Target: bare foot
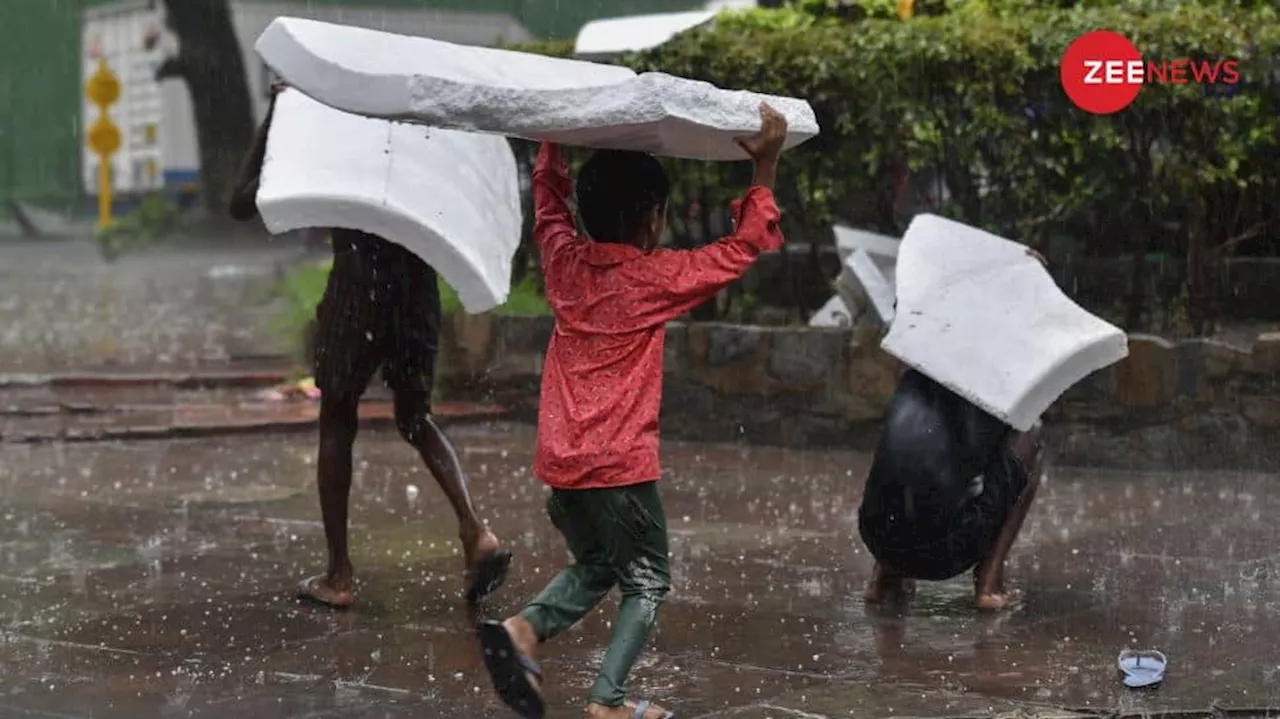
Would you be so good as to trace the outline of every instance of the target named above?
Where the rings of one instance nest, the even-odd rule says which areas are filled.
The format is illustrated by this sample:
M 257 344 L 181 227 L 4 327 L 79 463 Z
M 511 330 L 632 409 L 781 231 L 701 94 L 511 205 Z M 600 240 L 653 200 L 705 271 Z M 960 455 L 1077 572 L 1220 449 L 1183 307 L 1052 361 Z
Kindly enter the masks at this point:
M 1017 590 L 1001 590 L 997 591 L 978 591 L 975 598 L 978 609 L 984 611 L 1001 611 L 1014 608 L 1022 599 L 1022 593 Z
M 463 548 L 465 565 L 469 569 L 474 569 L 479 561 L 492 556 L 500 550 L 500 543 L 495 534 L 486 528 L 482 528 L 478 531 L 461 533 L 460 538 Z
M 585 710 L 584 716 L 590 719 L 633 719 L 638 705 L 633 702 L 627 702 L 617 707 L 608 707 L 594 703 L 589 703 Z M 666 719 L 669 715 L 668 711 L 650 702 L 642 715 L 643 719 Z
M 539 643 L 537 635 L 533 628 L 526 619 L 519 615 L 515 615 L 505 620 L 503 626 L 511 637 L 516 649 L 522 654 L 531 659 L 537 660 L 537 651 Z
M 866 603 L 871 605 L 898 604 L 910 602 L 916 594 L 916 580 L 901 578 L 887 578 L 885 579 L 874 579 L 869 582 L 864 594 Z
M 873 577 L 868 584 L 864 593 L 866 604 L 875 605 L 890 603 L 896 604 L 909 602 L 914 596 L 916 591 L 916 584 L 915 580 L 908 578 L 877 564 L 874 569 Z
M 354 597 L 351 578 L 339 579 L 330 578 L 323 575 L 317 575 L 303 580 L 298 587 L 298 597 L 303 600 L 314 602 L 337 609 L 344 609 L 350 607 L 354 602 Z
M 475 604 L 482 600 L 502 585 L 506 578 L 512 557 L 509 551 L 502 549 L 496 536 L 486 528 L 469 536 L 464 533 L 462 539 L 466 569 L 464 573 L 467 582 L 466 597 L 468 603 Z

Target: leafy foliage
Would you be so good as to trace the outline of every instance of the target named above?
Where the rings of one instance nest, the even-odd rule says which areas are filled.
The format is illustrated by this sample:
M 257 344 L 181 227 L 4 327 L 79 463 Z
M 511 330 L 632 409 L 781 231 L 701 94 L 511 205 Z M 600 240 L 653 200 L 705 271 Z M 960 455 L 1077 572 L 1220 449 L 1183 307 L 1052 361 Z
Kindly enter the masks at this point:
M 181 219 L 178 206 L 162 193 L 153 193 L 142 198 L 137 208 L 106 227 L 96 230 L 95 236 L 101 255 L 108 260 L 114 260 L 124 253 L 137 250 L 171 236 L 178 227 Z
M 809 99 L 823 134 L 784 156 L 779 193 L 792 236 L 818 237 L 834 219 L 896 234 L 910 221 L 898 196 L 903 171 L 935 173 L 948 192 L 934 211 L 1039 245 L 1058 235 L 1072 238 L 1076 254 L 1088 257 L 1138 257 L 1161 254 L 1190 259 L 1185 278 L 1193 305 L 1214 281 L 1200 270 L 1232 249 L 1277 252 L 1277 175 L 1274 171 L 1280 128 L 1280 87 L 1277 83 L 1280 29 L 1273 12 L 1243 7 L 1249 3 L 1083 2 L 1069 8 L 1033 7 L 1020 0 L 966 0 L 935 16 L 847 22 L 793 9 L 752 11 L 721 17 L 712 27 L 688 32 L 658 49 L 625 59 L 635 69 L 661 71 L 734 87 Z M 1149 60 L 1237 58 L 1242 81 L 1237 85 L 1154 84 L 1146 86 L 1134 105 L 1112 116 L 1094 116 L 1075 109 L 1059 86 L 1059 60 L 1071 40 L 1099 27 L 1114 30 L 1131 38 Z M 712 201 L 719 202 L 742 187 L 744 168 L 734 164 L 672 162 L 673 173 L 693 187 L 711 187 Z M 1129 324 L 1138 323 L 1141 279 L 1136 261 Z
M 1109 276 L 1105 293 L 1117 298 L 1116 316 L 1135 328 L 1168 301 L 1187 304 L 1175 311 L 1201 330 L 1213 315 L 1222 259 L 1235 252 L 1280 254 L 1280 211 L 1271 200 L 1280 190 L 1280 175 L 1272 170 L 1280 156 L 1280 22 L 1271 0 L 916 0 L 911 20 L 900 20 L 897 0 L 792 0 L 787 8 L 723 13 L 708 27 L 687 32 L 655 50 L 619 59 L 639 71 L 660 71 L 735 88 L 808 98 L 822 129 L 821 135 L 784 156 L 778 193 L 789 237 L 823 239 L 833 221 L 899 234 L 915 210 L 928 209 L 1039 246 L 1064 245 L 1067 252 L 1050 252 L 1065 286 L 1091 279 L 1070 275 L 1076 259 L 1126 260 L 1131 270 L 1126 278 Z M 1239 60 L 1239 85 L 1152 84 L 1126 110 L 1106 117 L 1076 110 L 1059 86 L 1059 62 L 1068 44 L 1085 32 L 1103 27 L 1130 37 L 1148 60 Z M 749 181 L 745 164 L 672 161 L 673 217 L 683 217 L 689 206 L 721 207 Z M 1151 260 L 1175 267 L 1172 285 L 1155 286 Z M 565 57 L 571 51 L 564 43 L 527 49 Z M 928 181 L 904 193 L 904 177 Z M 697 244 L 691 236 L 676 236 L 676 244 Z

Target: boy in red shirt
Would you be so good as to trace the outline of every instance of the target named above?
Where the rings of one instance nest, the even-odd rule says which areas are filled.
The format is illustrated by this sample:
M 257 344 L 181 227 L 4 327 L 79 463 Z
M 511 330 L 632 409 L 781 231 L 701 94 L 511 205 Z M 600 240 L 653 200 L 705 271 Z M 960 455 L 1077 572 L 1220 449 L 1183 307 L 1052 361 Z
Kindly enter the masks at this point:
M 584 714 L 593 719 L 663 719 L 674 715 L 648 702 L 627 703 L 625 684 L 670 587 L 666 520 L 656 482 L 659 476 L 658 429 L 666 323 L 690 310 L 742 275 L 762 252 L 778 250 L 784 242 L 772 189 L 788 124 L 773 108 L 761 105 L 762 131 L 739 142 L 756 164 L 753 185 L 735 208 L 735 232 L 719 241 L 694 250 L 656 249 L 664 229 L 669 182 L 658 160 L 640 152 L 598 150 L 583 167 L 576 185 L 579 213 L 588 237 L 579 236 L 568 198 L 574 187 L 556 145 L 543 143 L 533 175 L 536 214 L 534 231 L 546 280 L 546 294 L 557 321 L 543 369 L 534 473 L 552 489 L 547 511 L 575 558 L 521 613 L 502 622 L 483 622 L 477 627 L 487 666 L 502 701 L 526 718 L 544 717 L 541 673 L 535 660 L 538 645 L 577 623 L 617 585 L 622 595 L 610 643 Z

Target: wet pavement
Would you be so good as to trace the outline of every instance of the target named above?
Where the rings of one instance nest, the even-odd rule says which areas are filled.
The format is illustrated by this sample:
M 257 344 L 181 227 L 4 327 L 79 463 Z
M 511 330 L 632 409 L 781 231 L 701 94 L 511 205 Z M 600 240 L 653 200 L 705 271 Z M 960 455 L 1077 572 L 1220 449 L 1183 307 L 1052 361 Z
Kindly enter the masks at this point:
M 279 276 L 305 253 L 301 241 L 285 237 L 271 241 L 262 238 L 147 250 L 109 263 L 103 260 L 92 240 L 48 240 L 26 243 L 0 243 L 0 372 L 34 372 L 107 367 L 166 368 L 225 363 L 241 358 L 290 351 L 290 342 L 272 327 L 281 307 L 275 292 Z
M 277 399 L 273 387 L 285 377 L 277 372 L 196 374 L 168 378 L 162 375 L 104 376 L 61 376 L 30 383 L 9 383 L 0 376 L 0 443 L 33 443 L 63 441 L 141 440 L 315 430 L 318 424 L 319 402 L 303 398 Z M 502 418 L 507 412 L 499 406 L 458 402 L 435 402 L 432 413 L 445 425 Z M 360 415 L 362 427 L 394 427 L 394 411 L 389 390 L 375 385 L 361 398 Z
M 860 597 L 871 563 L 857 540 L 854 514 L 868 457 L 853 453 L 667 444 L 664 490 L 671 528 L 675 590 L 662 612 L 659 630 L 635 674 L 635 694 L 665 703 L 685 717 L 793 718 L 988 715 L 1061 716 L 1061 709 L 1144 711 L 1280 705 L 1280 549 L 1274 476 L 1222 473 L 1146 475 L 1052 469 L 1009 568 L 1010 579 L 1028 593 L 1021 610 L 994 617 L 973 612 L 965 580 L 926 585 L 905 617 L 869 613 Z M 462 582 L 453 522 L 427 472 L 392 430 L 369 429 L 357 443 L 353 546 L 359 575 L 357 608 L 341 614 L 298 604 L 289 595 L 298 579 L 323 568 L 323 539 L 312 489 L 315 438 L 307 434 L 117 443 L 0 445 L 0 717 L 507 717 L 491 694 L 459 595 Z M 566 559 L 566 550 L 543 514 L 543 490 L 529 475 L 532 428 L 498 424 L 453 428 L 483 513 L 518 553 L 512 579 L 486 611 L 497 616 L 517 609 Z M 613 601 L 546 648 L 552 717 L 576 717 L 606 638 Z M 1161 648 L 1170 658 L 1169 678 L 1156 693 L 1125 690 L 1116 676 L 1115 657 L 1125 646 Z

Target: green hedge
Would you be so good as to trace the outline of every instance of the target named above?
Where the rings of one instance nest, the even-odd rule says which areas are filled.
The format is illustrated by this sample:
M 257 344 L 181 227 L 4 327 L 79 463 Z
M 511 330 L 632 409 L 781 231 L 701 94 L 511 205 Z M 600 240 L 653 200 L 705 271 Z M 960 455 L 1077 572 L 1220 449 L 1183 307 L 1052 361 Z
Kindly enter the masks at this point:
M 950 215 L 1032 240 L 1060 228 L 1091 242 L 1089 254 L 1110 255 L 1132 247 L 1175 246 L 1196 228 L 1227 239 L 1261 221 L 1275 195 L 1278 89 L 1270 77 L 1280 46 L 1280 26 L 1275 21 L 1210 7 L 1187 6 L 1148 15 L 1120 9 L 1027 12 L 1010 18 L 960 13 L 911 20 L 788 26 L 769 20 L 795 14 L 758 12 L 724 19 L 714 29 L 689 33 L 658 50 L 629 60 L 633 67 L 708 80 L 720 85 L 805 97 L 812 103 L 824 132 L 787 158 L 788 208 L 821 225 L 835 217 L 889 231 L 900 230 L 904 219 L 892 213 L 895 178 L 901 166 L 940 168 L 953 195 Z M 1057 63 L 1068 44 L 1082 33 L 1099 28 L 1115 29 L 1132 39 L 1149 58 L 1239 56 L 1244 79 L 1234 97 L 1210 97 L 1204 88 L 1191 85 L 1147 86 L 1133 106 L 1114 116 L 1094 117 L 1075 109 L 1060 88 Z M 1190 216 L 1212 204 L 1199 220 Z M 1169 232 L 1171 221 L 1184 230 Z
M 940 212 L 1040 246 L 1061 237 L 1077 256 L 1101 258 L 1161 254 L 1189 260 L 1184 289 L 1192 298 L 1210 291 L 1201 269 L 1230 251 L 1277 254 L 1279 172 L 1280 88 L 1276 81 L 1280 28 L 1273 9 L 1245 9 L 1254 3 L 1098 3 L 1110 7 L 1032 8 L 1016 0 L 963 3 L 957 10 L 910 20 L 876 19 L 896 3 L 865 0 L 865 20 L 850 22 L 789 10 L 758 10 L 722 15 L 713 26 L 684 33 L 659 49 L 621 60 L 639 71 L 660 71 L 736 88 L 803 97 L 814 106 L 823 134 L 785 156 L 779 194 L 792 236 L 822 237 L 833 220 L 898 233 L 909 219 L 894 206 L 901 170 L 937 170 L 952 195 Z M 1093 116 L 1073 108 L 1059 85 L 1059 60 L 1069 43 L 1084 32 L 1104 28 L 1124 33 L 1152 60 L 1230 56 L 1240 60 L 1242 80 L 1233 95 L 1195 85 L 1148 85 L 1130 108 L 1112 116 Z M 700 193 L 704 204 L 725 201 L 747 181 L 745 163 L 710 164 L 680 161 L 670 163 L 679 180 L 675 207 Z

